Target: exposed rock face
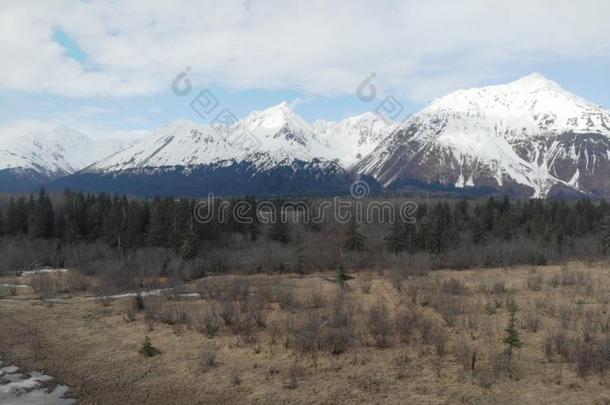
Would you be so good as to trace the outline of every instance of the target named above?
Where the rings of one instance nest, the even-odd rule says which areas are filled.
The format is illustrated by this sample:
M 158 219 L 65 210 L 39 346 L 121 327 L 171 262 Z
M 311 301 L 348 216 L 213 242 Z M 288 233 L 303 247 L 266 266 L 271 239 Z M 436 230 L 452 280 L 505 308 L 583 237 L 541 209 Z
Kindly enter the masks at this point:
M 396 128 L 375 150 L 355 166 L 357 171 L 376 177 L 385 187 L 398 188 L 408 184 L 452 186 L 456 189 L 496 189 L 505 192 L 536 197 L 543 197 L 560 193 L 610 196 L 610 112 L 562 89 L 559 85 L 535 73 L 508 84 L 457 91 L 434 101 L 426 108 Z

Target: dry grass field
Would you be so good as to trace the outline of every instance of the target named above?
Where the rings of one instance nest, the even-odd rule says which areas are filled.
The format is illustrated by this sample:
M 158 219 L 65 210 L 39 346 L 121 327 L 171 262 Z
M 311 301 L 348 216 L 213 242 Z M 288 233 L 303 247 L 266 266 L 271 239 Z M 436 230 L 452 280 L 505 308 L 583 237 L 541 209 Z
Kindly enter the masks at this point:
M 433 272 L 417 275 L 358 272 L 341 286 L 333 273 L 302 276 L 288 275 L 212 276 L 181 287 L 185 292 L 198 294 L 147 296 L 140 301 L 133 297 L 100 300 L 87 298 L 87 291 L 65 294 L 69 273 L 1 279 L 0 283 L 22 283 L 37 286 L 33 289 L 0 287 L 0 355 L 28 369 L 45 371 L 71 387 L 71 394 L 82 404 L 220 404 L 231 403 L 364 404 L 610 404 L 610 304 L 610 267 L 573 263 L 561 266 Z M 508 364 L 504 343 L 511 305 L 516 305 L 516 325 L 522 346 L 513 350 L 512 367 Z M 146 336 L 161 353 L 148 357 L 140 353 Z M 48 297 L 63 289 L 57 300 Z M 47 285 L 53 279 L 53 294 Z

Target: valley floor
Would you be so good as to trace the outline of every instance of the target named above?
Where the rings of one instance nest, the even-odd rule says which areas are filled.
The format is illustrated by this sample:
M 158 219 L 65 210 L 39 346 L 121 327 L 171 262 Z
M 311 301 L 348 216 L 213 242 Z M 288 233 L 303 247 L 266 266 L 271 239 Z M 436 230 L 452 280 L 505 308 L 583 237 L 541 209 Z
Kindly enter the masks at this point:
M 183 286 L 184 292 L 199 294 L 180 297 L 165 295 L 143 297 L 144 308 L 138 308 L 134 296 L 102 300 L 63 296 L 43 303 L 32 290 L 21 287 L 0 299 L 0 356 L 28 369 L 43 370 L 68 386 L 79 404 L 242 404 L 246 403 L 345 404 L 371 403 L 390 404 L 610 404 L 610 380 L 601 354 L 610 352 L 610 266 L 573 263 L 559 266 L 433 272 L 419 276 L 397 277 L 392 272 L 358 273 L 341 288 L 333 273 L 302 276 L 290 275 L 213 276 Z M 523 346 L 515 348 L 512 367 L 506 366 L 503 341 L 512 303 L 517 304 L 517 329 Z M 139 353 L 146 335 L 161 353 L 148 358 Z M 0 278 L 0 284 L 28 284 L 30 276 Z

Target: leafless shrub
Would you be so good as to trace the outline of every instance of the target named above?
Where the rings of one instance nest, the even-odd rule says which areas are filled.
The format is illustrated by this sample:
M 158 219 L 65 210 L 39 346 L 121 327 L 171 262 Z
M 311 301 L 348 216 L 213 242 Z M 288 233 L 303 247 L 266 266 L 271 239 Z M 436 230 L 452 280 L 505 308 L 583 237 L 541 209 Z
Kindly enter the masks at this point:
M 489 360 L 494 378 L 496 379 L 500 376 L 509 372 L 513 375 L 517 374 L 514 358 L 509 359 L 508 355 L 504 352 L 498 352 L 492 351 L 489 356 Z
M 402 291 L 404 286 L 404 282 L 406 278 L 406 273 L 402 271 L 397 268 L 393 268 L 389 273 L 389 278 L 392 285 L 398 292 Z
M 371 290 L 372 285 L 372 281 L 371 277 L 368 273 L 364 273 L 360 275 L 358 279 L 358 283 L 360 287 L 361 292 L 364 294 L 369 294 Z
M 488 299 L 485 301 L 484 310 L 488 315 L 492 315 L 496 313 L 498 308 L 495 301 L 491 299 Z
M 262 329 L 266 328 L 266 315 L 264 307 L 264 303 L 260 297 L 255 297 L 257 298 L 249 300 L 248 311 L 249 315 L 256 324 L 257 328 Z
M 543 344 L 544 351 L 547 359 L 551 359 L 552 355 L 555 354 L 561 355 L 560 356 L 565 359 L 569 359 L 570 351 L 570 345 L 572 344 L 572 340 L 564 329 L 558 328 L 554 328 L 546 331 L 544 339 Z
M 489 294 L 490 290 L 489 283 L 485 281 L 480 281 L 477 287 L 477 292 L 481 293 L 482 294 Z
M 276 298 L 281 309 L 287 311 L 291 312 L 297 309 L 300 305 L 298 302 L 294 289 L 290 288 L 283 288 L 276 292 Z
M 398 335 L 403 343 L 408 344 L 412 339 L 413 335 L 417 330 L 419 319 L 419 313 L 414 309 L 405 309 L 398 314 L 395 321 L 395 330 Z
M 464 314 L 465 310 L 465 306 L 463 301 L 460 297 L 443 295 L 441 294 L 434 300 L 432 306 L 440 313 L 442 317 L 445 321 L 448 326 L 455 326 L 458 316 Z
M 233 323 L 231 328 L 234 334 L 239 337 L 244 344 L 249 345 L 256 344 L 258 341 L 258 336 L 256 332 L 257 327 L 252 317 L 247 315 L 239 314 L 235 319 Z
M 525 312 L 521 318 L 521 324 L 522 328 L 523 328 L 529 332 L 534 333 L 538 332 L 541 326 L 541 321 L 540 317 L 535 314 L 531 312 Z
M 406 293 L 409 298 L 410 298 L 410 302 L 414 305 L 418 304 L 418 299 L 420 288 L 419 284 L 415 282 L 408 282 L 406 286 Z
M 421 336 L 424 343 L 430 345 L 434 346 L 439 356 L 443 356 L 446 352 L 446 345 L 448 337 L 443 327 L 441 326 L 435 321 L 428 318 L 423 318 L 419 323 Z
M 542 275 L 538 274 L 533 274 L 527 277 L 526 284 L 527 288 L 531 291 L 533 291 L 537 292 L 542 290 L 543 283 L 543 279 Z
M 494 371 L 490 365 L 482 367 L 475 373 L 475 380 L 478 385 L 483 388 L 490 388 L 496 383 L 497 379 L 496 375 L 495 375 Z
M 573 271 L 568 268 L 567 265 L 564 265 L 559 273 L 554 274 L 548 281 L 549 285 L 553 288 L 562 287 L 571 287 L 575 286 L 584 287 L 586 292 L 592 292 L 593 288 L 591 275 L 589 273 L 585 273 L 578 271 Z
M 469 372 L 474 373 L 476 365 L 476 349 L 471 345 L 467 342 L 463 341 L 458 344 L 456 351 L 456 356 L 458 360 L 462 366 L 463 370 Z
M 534 304 L 537 310 L 545 315 L 550 317 L 554 317 L 556 312 L 556 306 L 549 299 L 545 297 L 546 298 L 537 298 L 534 300 Z
M 280 328 L 279 324 L 275 321 L 271 321 L 268 326 L 267 330 L 269 334 L 270 342 L 271 345 L 275 345 L 277 342 L 278 338 L 280 334 Z
M 200 363 L 199 361 L 201 367 L 204 372 L 210 370 L 218 365 L 217 356 L 218 358 L 218 349 L 214 348 L 210 348 L 203 351 L 200 357 Z
M 145 313 L 148 318 L 158 322 L 164 323 L 169 325 L 180 324 L 189 324 L 189 315 L 186 306 L 180 302 L 166 302 L 159 299 L 149 301 L 145 309 Z
M 370 307 L 368 314 L 367 324 L 369 332 L 375 341 L 375 345 L 379 348 L 385 348 L 389 347 L 393 331 L 389 314 L 386 307 L 383 303 L 379 303 Z
M 57 291 L 57 285 L 56 280 L 53 274 L 49 273 L 37 273 L 32 275 L 30 281 L 30 285 L 35 292 L 39 294 L 41 299 L 45 300 L 54 297 Z
M 327 322 L 311 314 L 309 316 L 299 320 L 290 320 L 286 328 L 287 330 L 286 346 L 304 354 L 314 354 L 322 348 L 323 342 L 323 328 Z
M 464 295 L 466 292 L 466 288 L 465 284 L 461 280 L 450 278 L 449 280 L 443 281 L 441 285 L 441 289 L 445 294 L 454 295 Z
M 222 322 L 220 317 L 217 313 L 212 307 L 207 309 L 198 311 L 194 311 L 190 316 L 191 323 L 196 330 L 202 334 L 206 334 L 208 338 L 213 339 L 218 333 Z
M 491 292 L 493 294 L 505 294 L 507 291 L 504 281 L 497 281 L 492 285 Z
M 547 281 L 548 285 L 552 288 L 558 288 L 561 284 L 561 276 L 558 274 L 553 274 Z
M 255 289 L 256 293 L 256 296 L 264 303 L 269 303 L 273 301 L 274 291 L 272 287 L 273 286 L 266 282 L 258 282 Z
M 303 374 L 303 369 L 296 364 L 292 364 L 287 371 L 287 378 L 284 384 L 286 388 L 291 389 L 296 389 L 301 381 Z
M 76 292 L 87 291 L 91 286 L 89 279 L 85 275 L 78 271 L 71 270 L 67 272 L 63 275 L 63 279 L 66 289 L 69 294 L 72 294 Z
M 444 356 L 446 353 L 446 346 L 448 338 L 447 333 L 444 328 L 438 326 L 434 329 L 434 333 L 432 335 L 432 343 L 436 351 L 439 356 Z
M 560 328 L 566 330 L 564 329 L 569 329 L 572 322 L 574 316 L 574 312 L 572 307 L 568 305 L 561 305 L 558 309 L 558 316 L 560 324 Z
M 250 292 L 251 288 L 250 283 L 248 279 L 244 277 L 235 277 L 228 280 L 227 287 L 225 293 L 225 298 L 232 301 L 236 301 L 245 300 L 248 296 Z
M 325 345 L 333 355 L 338 355 L 343 353 L 353 344 L 354 338 L 354 328 L 352 310 L 345 304 L 344 299 L 341 294 L 335 300 L 334 310 L 332 314 L 330 322 L 325 326 L 324 341 Z
M 592 342 L 594 340 L 598 330 L 598 326 L 601 326 L 601 322 L 598 320 L 598 316 L 594 312 L 588 311 L 582 317 L 578 317 L 581 319 L 580 325 L 580 329 L 582 340 L 586 343 Z
M 608 305 L 610 302 L 610 291 L 604 288 L 602 288 L 598 291 L 597 296 L 597 302 L 603 305 Z
M 231 327 L 236 317 L 236 311 L 235 304 L 228 300 L 223 300 L 220 305 L 219 314 L 223 321 L 226 326 Z
M 206 278 L 197 282 L 194 287 L 195 292 L 199 293 L 201 297 L 210 300 L 217 300 L 221 299 L 226 288 L 224 284 L 220 278 L 214 277 L 209 277 L 211 278 Z
M 315 309 L 319 309 L 323 308 L 326 304 L 326 299 L 324 295 L 321 291 L 317 290 L 312 290 L 309 294 L 307 298 L 307 307 Z
M 576 365 L 577 372 L 580 377 L 586 377 L 597 365 L 599 361 L 603 361 L 600 357 L 593 342 L 587 342 L 582 339 L 575 339 L 572 343 L 572 350 L 571 355 Z

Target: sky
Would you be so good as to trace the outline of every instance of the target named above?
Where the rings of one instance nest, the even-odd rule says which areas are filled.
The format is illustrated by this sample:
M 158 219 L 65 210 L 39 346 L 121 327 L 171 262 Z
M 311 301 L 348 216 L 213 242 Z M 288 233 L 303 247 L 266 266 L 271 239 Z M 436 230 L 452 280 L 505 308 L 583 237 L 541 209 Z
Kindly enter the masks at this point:
M 227 108 L 237 117 L 287 101 L 305 120 L 338 120 L 375 109 L 384 97 L 392 94 L 404 107 L 404 117 L 418 111 L 432 99 L 462 88 L 509 82 L 532 72 L 538 72 L 580 96 L 610 108 L 610 2 L 603 0 L 514 0 L 510 2 L 482 0 L 382 0 L 249 0 L 97 1 L 55 0 L 33 1 L 0 0 L 0 138 L 65 124 L 94 137 L 139 136 L 181 118 L 207 123 L 213 116 L 198 116 L 189 105 L 205 90 L 223 108 Z M 366 89 L 373 84 L 377 97 L 359 97 L 358 87 Z

